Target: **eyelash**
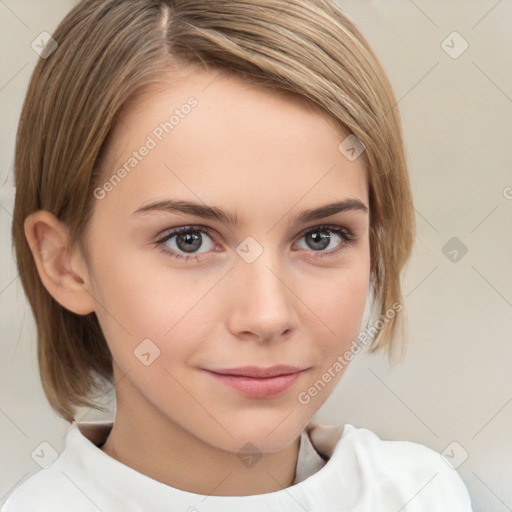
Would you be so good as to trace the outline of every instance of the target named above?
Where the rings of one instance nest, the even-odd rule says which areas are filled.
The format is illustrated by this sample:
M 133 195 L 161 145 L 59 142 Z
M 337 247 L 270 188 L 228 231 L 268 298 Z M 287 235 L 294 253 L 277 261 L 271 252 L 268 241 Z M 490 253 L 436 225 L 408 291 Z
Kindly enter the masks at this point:
M 320 225 L 309 229 L 301 234 L 299 239 L 310 233 L 321 231 L 326 231 L 331 235 L 333 234 L 338 236 L 343 240 L 336 248 L 329 251 L 311 251 L 317 254 L 315 257 L 321 258 L 334 256 L 347 247 L 353 245 L 356 239 L 348 229 L 330 225 Z M 160 251 L 167 255 L 177 259 L 181 259 L 186 261 L 191 260 L 199 260 L 198 256 L 184 256 L 169 249 L 165 244 L 169 240 L 174 236 L 182 233 L 193 232 L 198 232 L 206 234 L 212 238 L 210 234 L 210 230 L 202 226 L 191 225 L 177 228 L 168 233 L 163 237 L 154 243 Z

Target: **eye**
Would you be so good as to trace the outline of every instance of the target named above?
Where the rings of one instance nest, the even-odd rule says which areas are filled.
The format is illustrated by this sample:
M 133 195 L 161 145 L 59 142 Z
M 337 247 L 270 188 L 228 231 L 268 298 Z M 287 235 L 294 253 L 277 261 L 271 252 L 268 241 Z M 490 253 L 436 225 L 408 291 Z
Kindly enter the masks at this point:
M 216 247 L 216 246 L 209 234 L 210 230 L 201 226 L 184 226 L 173 229 L 154 244 L 165 254 L 177 259 L 190 260 L 195 260 L 199 261 L 201 254 L 207 253 Z M 310 249 L 314 254 L 313 258 L 322 257 L 334 256 L 348 246 L 352 245 L 356 240 L 349 230 L 338 226 L 322 225 L 308 230 L 301 235 L 300 239 L 305 238 L 307 245 L 306 250 Z M 196 252 L 201 248 L 205 250 L 202 252 Z M 204 240 L 209 240 L 205 247 Z
M 335 255 L 348 246 L 352 245 L 356 241 L 353 235 L 348 229 L 337 226 L 322 225 L 307 231 L 300 237 L 305 239 L 307 245 L 306 249 L 311 249 L 315 253 L 320 253 L 314 257 L 326 257 Z
M 192 259 L 199 260 L 199 255 L 204 253 L 196 253 L 198 249 L 203 247 L 205 238 L 210 239 L 210 244 L 206 244 L 206 253 L 216 246 L 208 234 L 209 230 L 201 226 L 185 226 L 174 229 L 161 239 L 156 242 L 156 245 L 166 254 L 178 259 L 183 259 L 187 260 Z M 168 244 L 169 240 L 172 243 Z

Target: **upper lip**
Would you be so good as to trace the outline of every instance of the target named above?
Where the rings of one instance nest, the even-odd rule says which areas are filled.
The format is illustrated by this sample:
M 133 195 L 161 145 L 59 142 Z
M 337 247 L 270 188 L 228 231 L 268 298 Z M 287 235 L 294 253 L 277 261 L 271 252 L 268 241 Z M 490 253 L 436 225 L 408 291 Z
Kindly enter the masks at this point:
M 263 378 L 296 373 L 303 371 L 306 368 L 295 367 L 297 366 L 281 365 L 274 366 L 265 368 L 263 367 L 250 366 L 235 368 L 223 369 L 207 370 L 215 373 L 229 375 L 235 375 L 258 378 Z

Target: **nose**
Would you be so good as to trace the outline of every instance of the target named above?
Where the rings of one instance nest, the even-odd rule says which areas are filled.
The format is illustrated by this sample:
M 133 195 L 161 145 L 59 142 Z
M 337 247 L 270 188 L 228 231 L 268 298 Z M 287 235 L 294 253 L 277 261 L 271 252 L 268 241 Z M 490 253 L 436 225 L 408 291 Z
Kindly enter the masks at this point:
M 250 263 L 240 258 L 230 273 L 229 287 L 231 300 L 229 301 L 228 328 L 237 337 L 247 339 L 253 338 L 265 342 L 274 341 L 284 337 L 288 337 L 297 328 L 298 320 L 296 306 L 299 301 L 293 291 L 293 284 L 290 277 L 291 273 L 286 271 L 285 266 L 279 263 L 277 253 L 266 248 L 261 255 L 254 261 Z

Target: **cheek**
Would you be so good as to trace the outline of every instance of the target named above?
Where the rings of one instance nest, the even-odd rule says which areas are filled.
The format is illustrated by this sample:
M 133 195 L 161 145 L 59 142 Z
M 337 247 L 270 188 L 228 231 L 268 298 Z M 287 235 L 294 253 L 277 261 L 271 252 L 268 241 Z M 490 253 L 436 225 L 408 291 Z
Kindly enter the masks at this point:
M 360 331 L 369 290 L 369 266 L 364 258 L 358 264 L 342 270 L 338 273 L 331 274 L 329 281 L 323 288 L 323 292 L 315 294 L 311 299 L 314 304 L 311 308 L 322 321 L 322 336 L 318 336 L 316 340 L 320 344 L 319 348 L 327 358 L 346 350 L 355 342 Z
M 103 270 L 96 276 L 96 282 L 102 284 L 94 291 L 103 307 L 98 308 L 97 315 L 115 360 L 125 370 L 140 364 L 134 356 L 146 346 L 152 355 L 157 353 L 159 365 L 172 366 L 172 362 L 186 357 L 193 349 L 194 344 L 184 342 L 196 339 L 201 339 L 210 321 L 215 317 L 210 307 L 210 300 L 204 300 L 209 289 L 213 287 L 215 279 L 192 278 L 197 274 L 177 269 L 167 273 L 157 272 L 145 261 L 125 260 Z

